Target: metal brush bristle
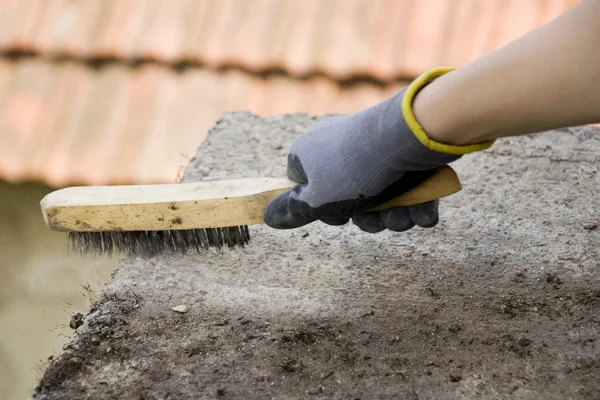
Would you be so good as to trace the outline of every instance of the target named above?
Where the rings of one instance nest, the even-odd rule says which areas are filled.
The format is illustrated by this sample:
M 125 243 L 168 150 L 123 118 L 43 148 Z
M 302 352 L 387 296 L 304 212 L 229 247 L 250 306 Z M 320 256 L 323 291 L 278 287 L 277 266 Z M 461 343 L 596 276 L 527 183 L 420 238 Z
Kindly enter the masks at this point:
M 214 249 L 220 250 L 226 247 L 230 248 L 243 247 L 247 244 L 250 238 L 248 226 L 183 230 L 149 231 L 121 231 L 99 232 L 68 232 L 69 251 L 79 252 L 82 256 L 93 255 L 106 255 L 111 256 L 115 253 L 123 253 L 140 256 L 146 256 L 160 254 L 185 254 L 191 251 L 202 253 Z

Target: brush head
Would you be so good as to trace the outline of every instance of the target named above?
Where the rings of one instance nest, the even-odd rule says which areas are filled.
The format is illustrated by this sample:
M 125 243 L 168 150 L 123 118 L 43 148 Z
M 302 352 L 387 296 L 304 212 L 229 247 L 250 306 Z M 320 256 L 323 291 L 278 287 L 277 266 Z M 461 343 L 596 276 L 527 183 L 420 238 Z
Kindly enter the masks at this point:
M 123 253 L 134 255 L 179 254 L 243 247 L 249 242 L 248 225 L 263 224 L 263 212 L 270 200 L 283 191 L 295 185 L 291 180 L 276 178 L 245 178 L 235 180 L 192 182 L 172 184 L 67 187 L 48 194 L 40 202 L 44 220 L 49 228 L 55 231 L 66 232 L 69 240 L 69 250 L 84 255 L 97 255 Z
M 204 253 L 212 249 L 220 251 L 224 248 L 233 248 L 244 247 L 248 242 L 250 238 L 248 226 L 236 226 L 233 227 L 180 230 L 141 231 L 71 232 L 67 233 L 70 251 L 79 252 L 82 256 L 95 255 L 106 255 L 111 256 L 116 253 L 123 253 L 136 256 L 151 256 L 159 254 L 186 254 L 190 252 Z

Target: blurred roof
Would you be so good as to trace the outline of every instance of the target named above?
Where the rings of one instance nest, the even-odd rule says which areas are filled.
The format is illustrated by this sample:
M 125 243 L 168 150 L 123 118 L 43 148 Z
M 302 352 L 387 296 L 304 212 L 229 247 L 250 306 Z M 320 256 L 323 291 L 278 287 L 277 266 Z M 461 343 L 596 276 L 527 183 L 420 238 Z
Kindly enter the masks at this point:
M 460 66 L 512 40 L 572 7 L 576 0 L 143 0 L 4 0 L 0 2 L 0 141 L 0 177 L 12 181 L 35 179 L 54 185 L 175 182 L 179 171 L 224 111 L 247 110 L 263 115 L 297 112 L 323 113 L 356 111 L 385 99 L 425 69 L 440 65 Z

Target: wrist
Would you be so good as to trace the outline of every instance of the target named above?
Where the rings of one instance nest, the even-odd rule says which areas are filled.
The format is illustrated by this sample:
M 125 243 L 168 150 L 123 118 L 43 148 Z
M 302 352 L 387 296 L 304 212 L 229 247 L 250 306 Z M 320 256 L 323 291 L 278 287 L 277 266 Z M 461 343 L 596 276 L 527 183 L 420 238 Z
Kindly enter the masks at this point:
M 432 150 L 449 154 L 462 155 L 473 152 L 484 150 L 492 146 L 494 142 L 493 138 L 488 138 L 483 135 L 468 135 L 469 130 L 457 118 L 453 113 L 445 112 L 451 105 L 450 101 L 440 94 L 439 88 L 441 81 L 447 73 L 452 72 L 453 68 L 436 68 L 426 72 L 416 79 L 408 88 L 407 93 L 402 105 L 403 113 L 408 125 L 421 143 Z
M 424 88 L 416 94 L 412 104 L 412 108 L 415 118 L 427 134 L 430 139 L 445 144 L 458 146 L 472 144 L 472 140 L 465 137 L 464 133 L 454 127 L 453 121 L 443 115 L 443 111 L 439 112 L 440 108 L 436 105 L 435 96 L 435 87 L 432 83 Z M 438 110 L 437 114 L 434 110 Z
M 436 80 L 422 88 L 415 96 L 412 103 L 412 108 L 415 118 L 431 140 L 450 145 L 461 146 L 479 143 L 486 140 L 492 139 L 480 134 L 479 136 L 473 134 L 462 124 L 457 120 L 457 116 L 445 111 L 443 93 L 439 88 L 441 81 Z

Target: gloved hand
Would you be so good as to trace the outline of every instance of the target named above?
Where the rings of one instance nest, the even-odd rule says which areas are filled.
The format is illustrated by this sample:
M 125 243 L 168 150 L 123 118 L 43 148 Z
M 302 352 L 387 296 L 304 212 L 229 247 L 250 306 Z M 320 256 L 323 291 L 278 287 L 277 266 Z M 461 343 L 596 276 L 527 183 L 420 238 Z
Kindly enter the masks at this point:
M 287 176 L 299 185 L 275 197 L 265 209 L 264 222 L 272 228 L 281 229 L 296 228 L 319 220 L 330 225 L 344 225 L 351 219 L 363 231 L 374 233 L 387 229 L 394 231 L 405 231 L 415 226 L 432 227 L 438 223 L 438 200 L 414 206 L 394 208 L 378 212 L 367 211 L 413 188 L 428 178 L 437 168 L 459 159 L 463 154 L 488 148 L 494 141 L 469 146 L 455 146 L 438 143 L 429 139 L 412 114 L 412 101 L 418 90 L 435 78 L 452 70 L 439 68 L 427 72 L 388 100 L 354 114 L 326 118 L 310 130 L 293 141 L 288 155 Z

